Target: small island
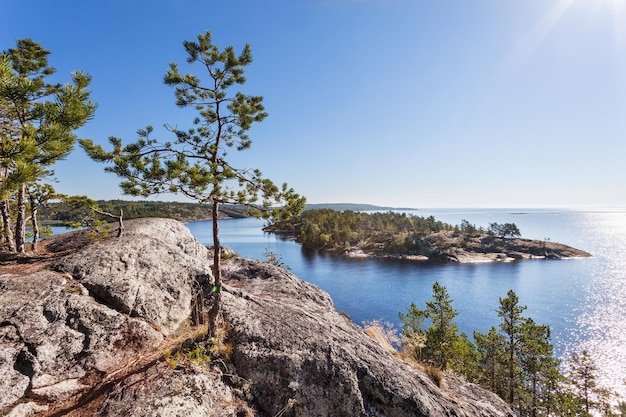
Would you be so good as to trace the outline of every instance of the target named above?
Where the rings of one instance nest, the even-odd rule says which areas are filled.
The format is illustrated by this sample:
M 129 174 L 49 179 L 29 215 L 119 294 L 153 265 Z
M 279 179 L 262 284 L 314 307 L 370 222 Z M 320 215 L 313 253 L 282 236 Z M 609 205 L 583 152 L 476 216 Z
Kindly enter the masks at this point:
M 295 240 L 304 247 L 355 257 L 393 258 L 427 262 L 456 262 L 460 263 L 509 262 L 524 259 L 567 259 L 592 257 L 590 253 L 562 244 L 545 240 L 523 239 L 517 226 L 512 223 L 499 224 L 491 223 L 488 229 L 477 227 L 464 219 L 460 225 L 450 225 L 437 220 L 433 217 L 423 217 L 394 212 L 373 212 L 339 211 L 328 209 L 306 210 L 300 217 L 268 225 L 264 231 L 281 235 Z

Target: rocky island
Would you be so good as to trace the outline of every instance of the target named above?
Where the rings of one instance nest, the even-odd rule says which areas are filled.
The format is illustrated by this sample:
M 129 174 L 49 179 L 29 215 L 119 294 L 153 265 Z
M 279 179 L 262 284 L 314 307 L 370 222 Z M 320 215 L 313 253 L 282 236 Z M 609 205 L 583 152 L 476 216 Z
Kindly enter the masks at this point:
M 432 217 L 425 218 L 393 212 L 381 213 L 370 213 L 321 209 L 305 211 L 301 217 L 270 225 L 263 230 L 294 239 L 305 247 L 341 254 L 350 257 L 368 257 L 404 259 L 418 261 L 471 263 L 490 262 L 507 262 L 524 259 L 566 259 L 591 257 L 591 253 L 562 244 L 546 240 L 522 239 L 517 225 L 510 223 L 502 224 L 492 223 L 487 231 L 466 221 L 456 226 L 438 221 Z
M 438 384 L 420 368 L 410 365 L 387 350 L 336 309 L 327 293 L 282 269 L 267 263 L 232 257 L 221 264 L 224 275 L 222 325 L 214 351 L 208 354 L 192 350 L 194 338 L 202 337 L 203 327 L 190 325 L 198 286 L 211 285 L 210 250 L 200 244 L 180 222 L 164 219 L 142 219 L 127 222 L 124 236 L 89 241 L 79 231 L 49 239 L 37 257 L 7 261 L 0 265 L 0 405 L 0 416 L 261 416 L 453 416 L 478 417 L 515 415 L 506 403 L 491 392 L 447 374 Z
M 402 259 L 421 261 L 472 263 L 493 262 L 508 262 L 525 259 L 567 259 L 592 257 L 588 252 L 555 242 L 516 238 L 514 239 L 497 237 L 485 234 L 480 236 L 472 237 L 453 232 L 438 232 L 425 235 L 421 241 L 422 247 L 418 254 L 390 254 L 380 250 L 380 247 L 347 250 L 343 253 L 349 257 L 390 257 Z

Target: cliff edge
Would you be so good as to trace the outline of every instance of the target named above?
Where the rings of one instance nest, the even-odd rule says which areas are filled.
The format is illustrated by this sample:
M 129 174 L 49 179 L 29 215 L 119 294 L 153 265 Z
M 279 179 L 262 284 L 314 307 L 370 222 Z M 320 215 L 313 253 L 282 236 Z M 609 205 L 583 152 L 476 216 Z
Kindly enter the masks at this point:
M 265 263 L 235 258 L 224 262 L 223 320 L 225 337 L 230 348 L 227 354 L 215 360 L 176 366 L 167 357 L 167 353 L 186 343 L 198 331 L 189 325 L 194 289 L 211 284 L 210 251 L 194 239 L 183 223 L 164 219 L 142 219 L 127 222 L 125 236 L 88 243 L 77 233 L 58 236 L 45 242 L 47 253 L 36 259 L 8 262 L 0 265 L 0 392 L 0 415 L 13 416 L 268 416 L 515 416 L 508 406 L 494 394 L 448 375 L 440 388 L 423 372 L 397 359 L 343 315 L 336 312 L 329 294 L 283 270 Z

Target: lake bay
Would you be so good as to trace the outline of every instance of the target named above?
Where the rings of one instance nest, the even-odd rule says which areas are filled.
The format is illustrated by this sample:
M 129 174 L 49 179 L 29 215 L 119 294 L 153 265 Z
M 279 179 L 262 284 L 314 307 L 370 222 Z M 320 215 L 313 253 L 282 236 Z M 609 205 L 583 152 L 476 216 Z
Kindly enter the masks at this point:
M 240 256 L 262 260 L 266 259 L 266 250 L 277 254 L 296 276 L 320 287 L 330 294 L 338 311 L 344 311 L 356 324 L 375 319 L 383 319 L 400 327 L 399 313 L 414 303 L 420 308 L 432 297 L 432 284 L 437 281 L 446 287 L 459 314 L 456 320 L 461 330 L 471 336 L 474 329 L 483 332 L 500 323 L 495 311 L 499 304 L 499 297 L 505 297 L 508 290 L 513 288 L 522 304 L 529 308 L 524 312 L 538 323 L 550 325 L 556 354 L 564 359 L 570 352 L 586 349 L 591 353 L 601 376 L 600 383 L 626 396 L 623 382 L 626 369 L 626 209 L 580 210 L 548 209 L 425 209 L 405 212 L 420 216 L 431 216 L 446 223 L 459 224 L 463 220 L 485 228 L 491 223 L 516 223 L 524 238 L 556 241 L 593 253 L 594 258 L 567 260 L 531 260 L 508 263 L 458 264 L 431 264 L 411 261 L 349 258 L 303 249 L 296 243 L 262 231 L 264 221 L 255 219 L 233 219 L 220 222 L 221 244 L 232 247 Z M 188 223 L 189 230 L 204 244 L 211 245 L 211 221 Z

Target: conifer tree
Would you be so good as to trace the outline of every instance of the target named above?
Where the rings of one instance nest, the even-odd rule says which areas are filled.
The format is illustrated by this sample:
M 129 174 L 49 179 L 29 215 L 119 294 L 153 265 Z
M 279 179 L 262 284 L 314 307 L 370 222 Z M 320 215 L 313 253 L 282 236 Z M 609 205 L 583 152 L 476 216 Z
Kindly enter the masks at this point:
M 250 148 L 252 142 L 247 133 L 254 123 L 261 122 L 267 116 L 260 96 L 245 95 L 241 92 L 231 93 L 231 87 L 245 84 L 244 68 L 253 61 L 250 46 L 246 45 L 238 56 L 231 45 L 221 50 L 212 42 L 211 32 L 198 35 L 197 41 L 184 41 L 189 66 L 195 65 L 206 72 L 206 83 L 192 73 L 182 74 L 177 63 L 172 63 L 164 78 L 165 84 L 175 88 L 176 105 L 182 108 L 193 108 L 197 113 L 191 128 L 184 130 L 164 125 L 173 140 L 153 139 L 151 126 L 138 131 L 139 137 L 136 142 L 124 146 L 119 138 L 108 138 L 114 149 L 108 152 L 91 141 L 81 141 L 81 145 L 94 160 L 114 164 L 104 169 L 123 178 L 121 186 L 124 193 L 139 196 L 147 196 L 170 192 L 178 193 L 211 207 L 214 252 L 213 261 L 214 284 L 206 295 L 211 301 L 209 312 L 209 335 L 214 336 L 217 331 L 217 320 L 221 302 L 219 219 L 220 205 L 226 203 L 242 204 L 255 207 L 254 214 L 284 219 L 304 209 L 305 200 L 285 184 L 280 188 L 256 170 L 243 169 L 232 166 L 227 159 L 227 151 L 233 148 L 239 151 Z
M 423 358 L 422 354 L 426 341 L 426 336 L 423 329 L 425 314 L 423 310 L 416 308 L 418 307 L 412 302 L 409 308 L 408 306 L 406 314 L 399 311 L 399 316 L 403 323 L 402 330 L 402 344 L 408 348 L 414 358 L 421 361 Z
M 8 213 L 9 198 L 15 196 L 17 211 L 15 226 L 15 242 L 14 249 L 23 253 L 25 249 L 25 230 L 27 218 L 26 210 L 27 187 L 50 173 L 49 167 L 70 153 L 77 139 L 73 131 L 85 124 L 94 115 L 96 104 L 90 100 L 88 88 L 92 77 L 82 72 L 75 72 L 71 74 L 72 82 L 65 84 L 51 84 L 46 79 L 56 72 L 48 63 L 49 52 L 30 39 L 19 39 L 16 47 L 3 52 L 0 57 L 0 95 L 2 128 L 0 142 L 0 197 L 5 228 L 5 234 L 10 221 Z M 8 234 L 6 239 L 13 239 Z
M 35 253 L 37 250 L 37 245 L 42 232 L 39 222 L 38 216 L 39 210 L 41 207 L 46 205 L 49 201 L 57 196 L 53 186 L 49 184 L 40 184 L 33 184 L 27 189 L 28 197 L 28 203 L 30 214 L 30 219 L 33 237 L 32 244 L 32 248 Z M 49 228 L 44 230 L 44 236 L 51 234 L 51 230 Z
M 590 411 L 594 409 L 598 404 L 597 399 L 597 395 L 600 389 L 598 385 L 597 376 L 597 369 L 590 354 L 587 350 L 582 350 L 581 354 L 574 352 L 571 357 L 569 363 L 569 376 L 574 392 L 581 403 L 584 410 L 585 414 L 591 416 Z
M 559 362 L 554 356 L 550 327 L 546 325 L 538 325 L 528 317 L 522 325 L 522 341 L 519 353 L 520 370 L 522 377 L 522 384 L 519 394 L 519 407 L 521 414 L 535 417 L 539 415 L 549 415 L 548 411 L 554 407 L 555 398 L 558 386 L 562 379 L 558 369 Z
M 447 367 L 448 363 L 454 352 L 456 342 L 459 337 L 458 332 L 458 326 L 453 319 L 459 314 L 452 306 L 452 301 L 449 296 L 447 289 L 436 281 L 432 286 L 433 300 L 426 302 L 426 308 L 424 311 L 424 316 L 432 321 L 426 332 L 426 338 L 425 355 L 433 360 L 436 366 L 445 371 Z
M 454 320 L 458 313 L 452 306 L 452 302 L 446 288 L 436 281 L 432 286 L 433 296 L 432 300 L 426 302 L 426 308 L 422 310 L 417 308 L 413 302 L 407 310 L 407 314 L 399 313 L 399 317 L 403 321 L 402 336 L 404 345 L 410 347 L 416 359 L 430 362 L 445 372 L 449 368 L 471 379 L 475 378 L 476 362 L 476 352 L 475 347 L 466 335 L 458 333 L 458 326 Z M 430 323 L 426 330 L 423 329 L 425 319 L 429 319 Z
M 520 306 L 518 297 L 513 290 L 509 290 L 506 298 L 500 298 L 500 308 L 496 311 L 501 319 L 500 328 L 500 339 L 503 343 L 501 350 L 501 365 L 505 371 L 505 389 L 498 394 L 511 404 L 516 406 L 519 413 L 524 416 L 532 416 L 549 415 L 550 410 L 556 410 L 559 394 L 559 389 L 563 379 L 558 369 L 559 361 L 554 357 L 553 346 L 550 339 L 551 333 L 549 326 L 536 324 L 532 319 L 522 316 L 527 306 Z
M 475 331 L 474 336 L 478 353 L 478 365 L 480 372 L 479 380 L 480 384 L 503 398 L 506 396 L 506 387 L 504 375 L 505 353 L 504 349 L 505 343 L 504 337 L 499 333 L 495 327 L 491 327 L 489 331 L 485 334 Z
M 526 306 L 520 306 L 518 297 L 513 290 L 509 290 L 506 298 L 499 298 L 500 307 L 497 311 L 498 315 L 501 319 L 500 328 L 505 339 L 505 363 L 507 375 L 506 381 L 508 389 L 506 399 L 510 404 L 514 404 L 516 389 L 519 385 L 520 371 L 518 361 L 518 357 L 521 346 L 523 335 L 523 327 L 525 320 L 522 314 L 526 309 Z

